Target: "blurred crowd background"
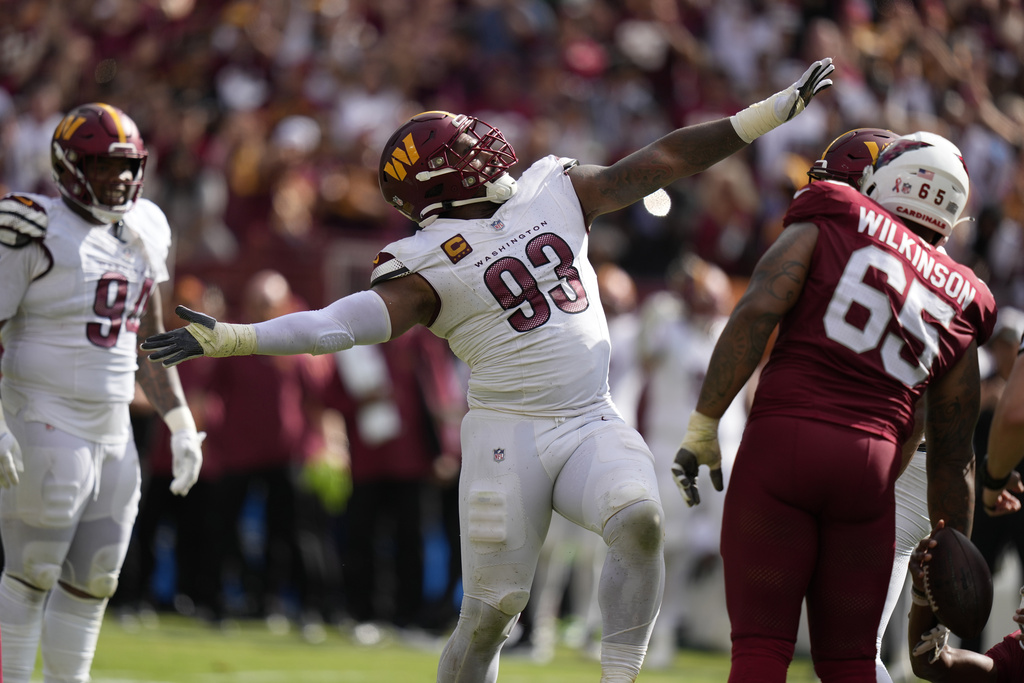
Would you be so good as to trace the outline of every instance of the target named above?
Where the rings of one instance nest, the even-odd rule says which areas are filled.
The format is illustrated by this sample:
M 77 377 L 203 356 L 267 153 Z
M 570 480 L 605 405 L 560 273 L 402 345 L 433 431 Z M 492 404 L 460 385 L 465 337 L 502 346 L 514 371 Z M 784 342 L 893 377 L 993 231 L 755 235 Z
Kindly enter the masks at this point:
M 640 205 L 600 218 L 592 230 L 591 259 L 616 278 L 601 293 L 612 316 L 625 315 L 613 370 L 620 407 L 651 441 L 678 442 L 678 422 L 651 408 L 651 371 L 677 372 L 695 392 L 702 368 L 665 358 L 686 353 L 694 338 L 668 335 L 666 325 L 686 325 L 713 339 L 713 321 L 726 313 L 762 251 L 776 238 L 792 193 L 806 182 L 806 170 L 833 138 L 856 126 L 942 133 L 961 147 L 972 179 L 969 211 L 977 220 L 957 231 L 947 249 L 988 283 L 1001 307 L 1024 309 L 1024 8 L 1019 0 L 384 0 L 6 0 L 0 32 L 0 190 L 51 193 L 49 139 L 63 112 L 80 103 L 100 100 L 121 107 L 138 123 L 150 152 L 144 194 L 164 208 L 175 233 L 172 304 L 187 303 L 225 319 L 247 321 L 297 308 L 318 307 L 365 286 L 375 252 L 415 227 L 382 201 L 376 181 L 381 145 L 398 125 L 421 110 L 440 109 L 473 114 L 500 128 L 519 154 L 518 172 L 546 153 L 575 157 L 583 163 L 608 164 L 675 128 L 731 114 L 795 81 L 812 60 L 833 56 L 836 82 L 799 117 L 709 170 L 668 187 L 672 209 L 658 217 Z M 318 624 L 345 615 L 361 625 L 387 620 L 405 626 L 450 618 L 457 595 L 457 530 L 451 529 L 463 371 L 427 333 L 353 359 L 220 361 L 231 371 L 197 362 L 182 373 L 209 436 L 202 486 L 184 501 L 162 499 L 155 486 L 144 496 L 137 566 L 127 568 L 121 600 L 135 604 L 177 594 L 177 609 L 286 618 L 316 640 Z M 172 511 L 179 527 L 174 589 L 153 580 Z M 685 580 L 702 580 L 715 556 L 717 539 L 712 527 L 683 544 L 696 550 Z M 148 477 L 169 476 L 168 454 L 146 447 Z M 409 568 L 437 584 L 409 604 Z M 137 438 L 163 441 L 141 404 Z M 390 563 L 398 570 L 352 570 L 352 557 Z M 235 573 L 206 571 L 213 546 Z M 425 520 L 410 540 L 399 533 L 411 514 Z M 288 610 L 263 598 L 286 585 Z M 672 409 L 686 415 L 696 397 L 683 395 Z

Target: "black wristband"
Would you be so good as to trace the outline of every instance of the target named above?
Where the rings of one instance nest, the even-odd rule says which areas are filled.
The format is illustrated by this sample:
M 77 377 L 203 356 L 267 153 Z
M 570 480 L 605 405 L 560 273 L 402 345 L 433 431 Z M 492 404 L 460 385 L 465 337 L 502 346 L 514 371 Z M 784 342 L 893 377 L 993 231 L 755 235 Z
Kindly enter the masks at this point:
M 997 491 L 1003 490 L 1011 477 L 1012 471 L 1004 477 L 1000 479 L 995 479 L 990 474 L 987 467 L 987 456 L 982 460 L 981 473 L 981 481 L 984 488 Z

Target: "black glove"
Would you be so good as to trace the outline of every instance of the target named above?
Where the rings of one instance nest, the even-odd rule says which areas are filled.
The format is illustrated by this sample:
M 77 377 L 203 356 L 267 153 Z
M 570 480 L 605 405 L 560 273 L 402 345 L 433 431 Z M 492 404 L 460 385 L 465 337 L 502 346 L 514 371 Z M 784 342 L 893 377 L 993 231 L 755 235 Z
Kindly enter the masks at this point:
M 210 316 L 179 305 L 174 312 L 181 318 L 191 324 L 177 329 L 153 335 L 144 340 L 140 346 L 142 350 L 155 351 L 149 355 L 148 360 L 152 362 L 161 362 L 166 367 L 171 367 L 188 360 L 206 355 L 203 344 L 190 330 L 194 325 L 199 325 L 213 332 L 217 324 L 216 320 Z

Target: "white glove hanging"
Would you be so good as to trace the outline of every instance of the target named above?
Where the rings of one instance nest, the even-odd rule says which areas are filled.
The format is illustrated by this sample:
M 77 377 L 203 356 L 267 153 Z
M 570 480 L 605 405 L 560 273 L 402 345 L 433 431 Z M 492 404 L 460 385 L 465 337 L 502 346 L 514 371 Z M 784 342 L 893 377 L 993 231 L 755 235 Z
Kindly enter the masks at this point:
M 171 432 L 172 464 L 173 480 L 170 485 L 171 492 L 177 495 L 185 496 L 198 479 L 203 460 L 201 445 L 206 436 L 206 432 L 197 432 L 195 422 L 188 407 L 180 406 L 171 410 L 164 416 L 164 420 Z

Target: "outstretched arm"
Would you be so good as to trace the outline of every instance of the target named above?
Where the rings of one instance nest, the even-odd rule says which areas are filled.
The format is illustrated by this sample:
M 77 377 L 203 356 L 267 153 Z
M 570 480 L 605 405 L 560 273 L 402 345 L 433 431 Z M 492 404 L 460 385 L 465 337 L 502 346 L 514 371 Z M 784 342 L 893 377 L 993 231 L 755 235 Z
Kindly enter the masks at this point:
M 168 367 L 199 356 L 220 357 L 251 355 L 293 355 L 307 353 L 316 355 L 344 350 L 353 346 L 381 343 L 401 334 L 416 324 L 428 324 L 436 314 L 439 305 L 437 295 L 421 275 L 412 274 L 339 299 L 323 309 L 293 313 L 254 324 L 234 324 L 220 322 L 205 314 L 179 306 L 175 312 L 189 324 L 182 328 L 150 336 L 142 343 L 141 349 L 152 352 L 148 359 Z
M 752 105 L 731 117 L 678 129 L 607 167 L 589 165 L 573 167 L 570 175 L 588 226 L 599 215 L 623 208 L 679 179 L 700 172 L 741 149 L 758 137 L 798 115 L 816 94 L 832 85 L 830 76 L 834 69 L 831 58 L 826 58 L 812 64 L 794 84 L 765 100 Z

